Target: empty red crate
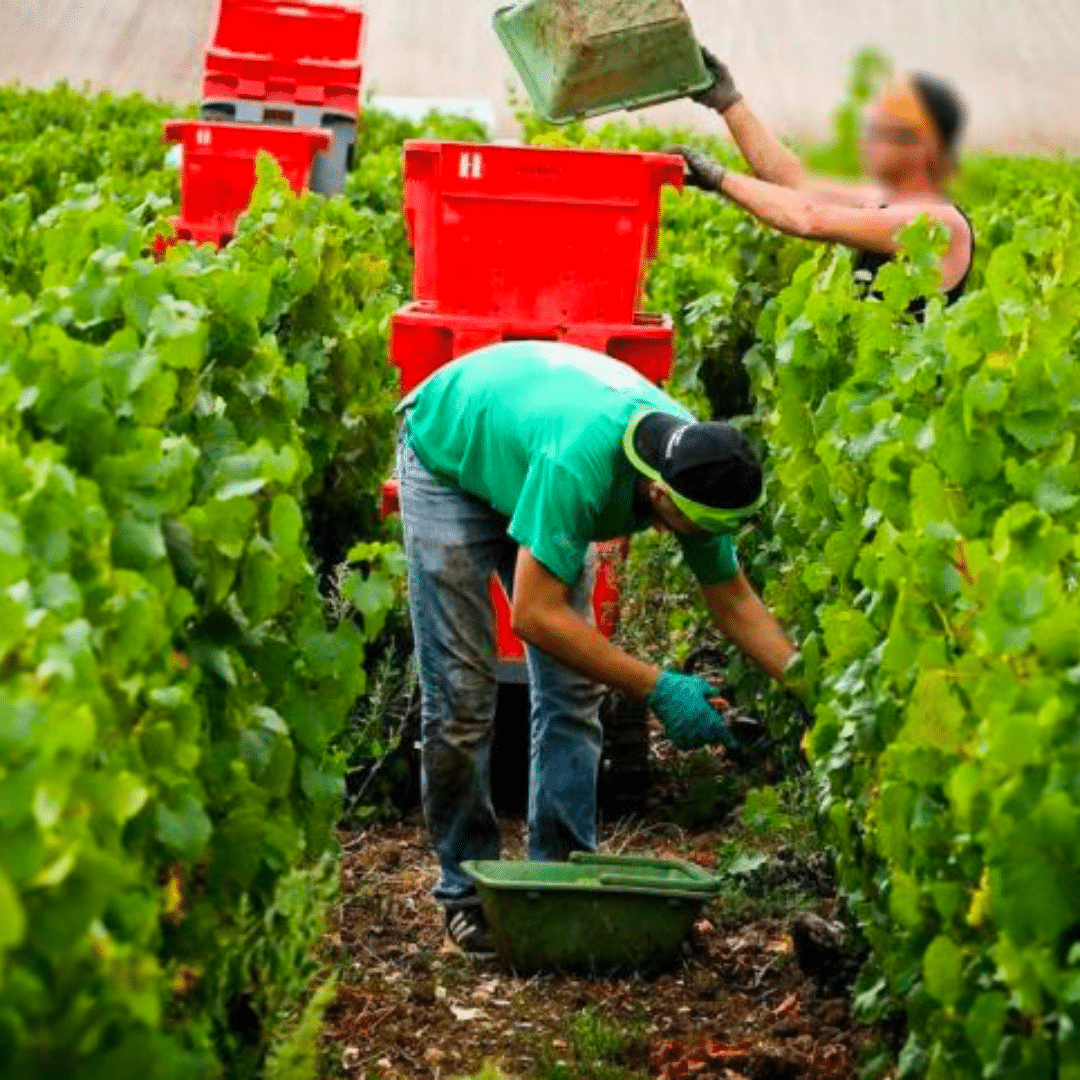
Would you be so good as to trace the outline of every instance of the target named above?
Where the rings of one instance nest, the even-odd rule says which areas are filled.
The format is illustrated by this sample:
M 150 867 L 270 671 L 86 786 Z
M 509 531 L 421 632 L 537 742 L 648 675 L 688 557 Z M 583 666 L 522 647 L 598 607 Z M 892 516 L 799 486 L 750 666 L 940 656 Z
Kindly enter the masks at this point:
M 560 341 L 591 349 L 627 363 L 651 382 L 660 383 L 671 374 L 674 351 L 672 321 L 664 315 L 637 314 L 628 323 L 560 323 L 463 315 L 447 315 L 437 312 L 431 304 L 416 302 L 398 311 L 391 322 L 390 360 L 399 368 L 402 392 L 407 393 L 447 363 L 477 349 L 503 341 L 522 340 Z
M 217 25 L 205 59 L 203 100 L 255 99 L 321 107 L 355 116 L 359 108 L 359 92 L 362 75 L 361 58 L 365 20 L 361 9 L 343 5 L 267 2 L 263 0 L 221 0 Z
M 181 215 L 175 224 L 198 241 L 215 239 L 223 243 L 233 235 L 236 220 L 248 207 L 256 182 L 256 160 L 260 151 L 268 152 L 278 161 L 287 180 L 297 194 L 307 187 L 316 154 L 331 147 L 332 134 L 325 130 L 189 120 L 167 121 L 165 128 L 166 142 L 183 144 Z
M 415 253 L 415 298 L 432 303 L 442 313 L 590 323 L 630 323 L 640 304 L 647 260 L 657 254 L 662 186 L 682 187 L 684 167 L 681 157 L 647 153 L 413 141 L 405 144 L 406 218 Z

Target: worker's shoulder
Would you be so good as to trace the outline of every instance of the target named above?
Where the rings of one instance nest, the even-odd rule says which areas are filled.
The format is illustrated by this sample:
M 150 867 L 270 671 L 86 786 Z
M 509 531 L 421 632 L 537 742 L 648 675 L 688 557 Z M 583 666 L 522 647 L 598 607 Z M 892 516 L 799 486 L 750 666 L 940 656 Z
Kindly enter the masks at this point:
M 600 386 L 625 392 L 631 392 L 653 385 L 631 366 L 604 353 L 563 341 L 529 339 L 496 343 L 477 351 L 464 360 L 480 361 L 486 373 L 512 378 L 517 372 L 535 378 L 594 382 Z

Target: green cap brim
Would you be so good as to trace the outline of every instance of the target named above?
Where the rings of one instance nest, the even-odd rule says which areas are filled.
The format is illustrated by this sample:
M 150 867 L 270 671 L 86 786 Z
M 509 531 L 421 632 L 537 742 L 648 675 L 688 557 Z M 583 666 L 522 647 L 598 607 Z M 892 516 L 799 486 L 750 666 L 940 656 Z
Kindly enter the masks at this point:
M 624 452 L 634 468 L 649 479 L 663 483 L 673 503 L 691 522 L 711 533 L 718 534 L 733 533 L 750 517 L 760 509 L 764 502 L 764 493 L 751 505 L 738 509 L 719 508 L 707 506 L 690 499 L 673 490 L 656 468 L 650 465 L 638 454 L 634 441 L 637 429 L 643 419 L 657 410 L 648 409 L 635 414 L 628 426 L 623 441 Z

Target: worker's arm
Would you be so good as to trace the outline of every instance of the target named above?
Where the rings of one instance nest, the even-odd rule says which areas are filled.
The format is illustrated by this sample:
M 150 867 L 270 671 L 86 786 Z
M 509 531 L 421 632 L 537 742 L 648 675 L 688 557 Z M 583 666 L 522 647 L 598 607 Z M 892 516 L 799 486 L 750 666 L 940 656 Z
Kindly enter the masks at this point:
M 640 699 L 647 699 L 656 687 L 661 672 L 657 667 L 634 658 L 610 642 L 572 607 L 572 589 L 553 574 L 523 546 L 519 551 L 515 572 L 512 609 L 512 626 L 518 636 L 568 668 L 596 682 L 604 684 Z
M 864 208 L 844 207 L 820 201 L 807 193 L 730 171 L 720 180 L 719 191 L 769 226 L 794 237 L 845 244 L 856 249 L 892 254 L 899 250 L 898 234 L 925 212 L 939 219 L 941 215 L 936 204 L 904 204 L 881 208 Z
M 805 239 L 844 244 L 858 251 L 868 251 L 891 255 L 899 250 L 901 233 L 910 225 L 923 216 L 945 226 L 951 242 L 940 267 L 944 288 L 952 288 L 962 279 L 970 263 L 973 240 L 968 222 L 955 206 L 945 202 L 929 201 L 895 203 L 886 207 L 846 207 L 822 201 L 809 194 L 730 171 L 699 150 L 683 145 L 674 145 L 670 150 L 682 156 L 687 165 L 686 184 L 706 191 L 722 193 L 767 225 L 789 235 Z
M 795 153 L 781 142 L 762 120 L 754 114 L 737 88 L 729 68 L 707 48 L 702 48 L 702 56 L 706 67 L 713 77 L 713 84 L 703 92 L 694 95 L 694 100 L 716 112 L 725 122 L 734 141 L 755 177 L 780 186 L 810 194 L 822 201 L 857 207 L 881 205 L 880 193 L 872 186 L 816 177 L 809 172 Z
M 971 238 L 970 227 L 957 209 L 949 203 L 927 202 L 898 203 L 887 207 L 853 208 L 822 202 L 809 195 L 737 173 L 727 172 L 719 183 L 719 191 L 763 222 L 789 235 L 805 239 L 843 244 L 855 250 L 894 254 L 900 249 L 899 235 L 912 223 L 924 216 L 945 226 L 950 236 L 949 247 L 942 261 L 942 277 L 946 288 L 951 288 L 962 278 L 970 261 Z
M 739 648 L 742 653 L 755 662 L 778 681 L 782 679 L 784 670 L 797 651 L 778 622 L 764 604 L 744 575 L 740 573 L 729 582 L 703 587 L 706 603 L 719 630 Z
M 738 746 L 717 710 L 727 707 L 712 685 L 693 676 L 661 671 L 656 667 L 633 658 L 611 643 L 572 607 L 572 591 L 522 546 L 516 564 L 512 618 L 513 629 L 520 637 L 576 673 L 646 701 L 668 737 L 678 749 L 689 750 L 720 742 L 734 752 Z
M 820 201 L 853 207 L 879 206 L 882 195 L 871 185 L 853 183 L 841 180 L 814 176 L 805 166 L 796 153 L 786 146 L 750 108 L 740 97 L 721 114 L 735 143 L 754 176 L 764 181 L 807 194 Z

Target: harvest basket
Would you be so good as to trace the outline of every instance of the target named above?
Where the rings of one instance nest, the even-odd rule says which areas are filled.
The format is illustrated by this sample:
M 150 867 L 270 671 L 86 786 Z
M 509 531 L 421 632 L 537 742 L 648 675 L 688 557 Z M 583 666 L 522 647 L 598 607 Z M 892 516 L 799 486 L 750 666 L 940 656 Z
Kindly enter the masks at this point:
M 682 861 L 576 853 L 565 863 L 510 861 L 467 862 L 462 865 L 475 882 L 498 956 L 504 964 L 521 973 L 552 969 L 604 974 L 620 971 L 651 972 L 672 964 L 704 904 L 719 890 L 719 880 L 693 864 Z

